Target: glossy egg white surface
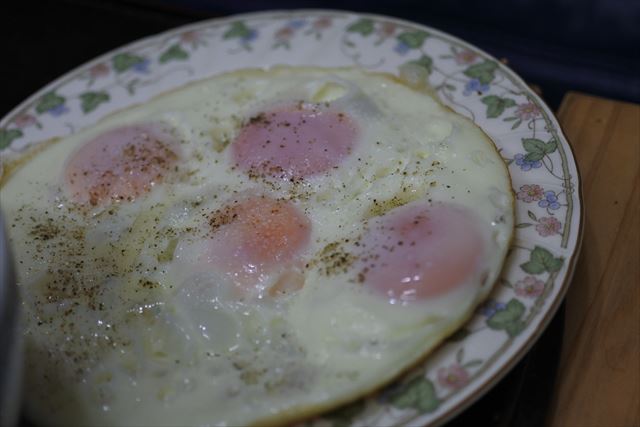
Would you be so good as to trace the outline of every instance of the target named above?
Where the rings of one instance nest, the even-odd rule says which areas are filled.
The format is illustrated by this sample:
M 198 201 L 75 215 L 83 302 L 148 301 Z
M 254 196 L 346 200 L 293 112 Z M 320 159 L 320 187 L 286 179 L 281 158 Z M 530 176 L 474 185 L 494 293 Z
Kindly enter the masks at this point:
M 498 278 L 513 232 L 513 199 L 508 172 L 493 143 L 471 122 L 444 107 L 427 93 L 390 76 L 358 70 L 280 67 L 270 70 L 242 70 L 191 84 L 105 118 L 99 124 L 47 145 L 46 149 L 16 167 L 0 189 L 25 312 L 27 412 L 33 420 L 42 425 L 218 425 L 281 424 L 316 414 L 375 390 L 416 364 L 467 320 Z M 101 146 L 100 138 L 129 138 L 131 132 L 140 132 L 149 144 L 131 152 L 131 162 L 98 173 L 83 168 L 82 160 L 127 154 L 128 145 L 93 155 L 84 147 Z M 280 151 L 269 144 L 281 146 L 283 153 L 264 163 L 264 157 Z M 93 178 L 102 181 L 90 191 L 83 186 Z M 154 138 L 169 143 L 153 145 Z

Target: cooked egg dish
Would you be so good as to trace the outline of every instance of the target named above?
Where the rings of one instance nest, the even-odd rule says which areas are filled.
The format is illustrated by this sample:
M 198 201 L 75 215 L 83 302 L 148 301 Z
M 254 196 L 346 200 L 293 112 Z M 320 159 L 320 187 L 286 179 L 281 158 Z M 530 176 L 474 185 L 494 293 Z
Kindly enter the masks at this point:
M 241 70 L 191 84 L 110 116 L 91 127 L 41 146 L 37 152 L 7 164 L 0 194 L 16 262 L 25 315 L 26 366 L 25 393 L 27 415 L 39 425 L 228 426 L 289 423 L 325 411 L 374 391 L 420 361 L 467 320 L 497 281 L 513 231 L 513 199 L 507 168 L 490 140 L 475 124 L 443 106 L 413 80 L 349 69 L 279 67 L 269 70 Z

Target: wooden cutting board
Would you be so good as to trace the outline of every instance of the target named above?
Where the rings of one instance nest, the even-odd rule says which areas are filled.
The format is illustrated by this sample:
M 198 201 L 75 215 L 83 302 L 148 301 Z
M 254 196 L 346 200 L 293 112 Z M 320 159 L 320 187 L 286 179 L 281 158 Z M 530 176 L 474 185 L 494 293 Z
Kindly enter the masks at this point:
M 640 133 L 640 105 L 613 101 L 577 93 L 568 93 L 564 99 L 558 113 L 558 117 L 572 146 L 581 173 L 585 214 L 584 235 L 581 254 L 566 300 L 566 316 L 563 347 L 556 386 L 548 421 L 548 426 L 640 426 Z

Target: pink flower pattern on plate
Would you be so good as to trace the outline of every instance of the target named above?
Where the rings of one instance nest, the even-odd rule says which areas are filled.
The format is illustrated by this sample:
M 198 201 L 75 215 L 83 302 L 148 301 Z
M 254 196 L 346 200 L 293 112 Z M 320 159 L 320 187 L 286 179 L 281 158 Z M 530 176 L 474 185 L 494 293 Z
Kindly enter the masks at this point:
M 532 276 L 526 276 L 525 278 L 515 283 L 515 291 L 516 295 L 523 297 L 534 298 L 539 296 L 543 293 L 545 285 L 542 281 Z
M 90 68 L 89 73 L 90 77 L 93 79 L 105 76 L 109 74 L 110 73 L 110 69 L 108 65 L 104 63 L 99 63 Z
M 190 43 L 195 44 L 199 42 L 201 38 L 200 35 L 197 31 L 192 30 L 184 32 L 180 36 L 180 41 L 184 43 Z
M 313 28 L 317 30 L 321 30 L 327 28 L 331 26 L 331 18 L 327 17 L 321 17 L 316 20 L 312 23 Z
M 478 54 L 472 51 L 467 49 L 463 49 L 456 52 L 454 56 L 455 62 L 459 65 L 465 65 L 470 64 L 474 62 L 478 56 Z
M 380 25 L 380 26 L 377 31 L 378 35 L 382 38 L 385 38 L 390 37 L 395 33 L 396 29 L 397 28 L 395 24 L 389 22 L 385 22 Z
M 561 224 L 557 218 L 550 216 L 552 217 L 544 217 L 539 219 L 537 224 L 535 228 L 539 235 L 543 237 L 546 237 L 557 234 L 559 233 L 561 228 Z
M 35 125 L 39 124 L 38 123 L 37 119 L 32 115 L 28 114 L 25 113 L 18 116 L 13 120 L 13 122 L 18 128 L 23 129 L 30 126 Z
M 522 120 L 529 120 L 540 116 L 540 111 L 538 107 L 532 102 L 528 102 L 523 104 L 518 105 L 514 115 Z
M 445 368 L 440 368 L 437 375 L 438 381 L 440 385 L 452 389 L 458 389 L 466 385 L 469 381 L 469 374 L 465 368 L 458 363 L 454 363 L 449 366 Z
M 295 31 L 293 28 L 289 27 L 283 27 L 276 32 L 275 35 L 276 40 L 280 42 L 285 42 L 289 40 L 293 36 Z
M 516 196 L 518 200 L 521 200 L 527 203 L 534 201 L 537 201 L 542 199 L 544 195 L 544 190 L 541 186 L 534 184 L 529 185 L 525 185 L 521 186 L 519 191 Z

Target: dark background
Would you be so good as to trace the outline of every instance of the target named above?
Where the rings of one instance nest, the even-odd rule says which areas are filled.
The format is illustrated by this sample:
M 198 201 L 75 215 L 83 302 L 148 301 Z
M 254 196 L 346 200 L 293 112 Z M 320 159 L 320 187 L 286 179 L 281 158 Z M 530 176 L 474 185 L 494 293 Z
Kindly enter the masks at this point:
M 513 69 L 529 82 L 540 87 L 548 104 L 555 109 L 567 90 L 576 90 L 612 98 L 640 103 L 640 0 L 430 0 L 387 0 L 383 1 L 341 0 L 322 1 L 309 0 L 64 0 L 2 0 L 0 33 L 2 60 L 0 79 L 3 83 L 0 111 L 0 117 L 41 87 L 73 68 L 107 51 L 142 37 L 194 21 L 242 12 L 271 9 L 302 8 L 336 8 L 390 15 L 429 25 L 465 39 L 499 58 L 506 58 Z
M 429 25 L 462 38 L 498 57 L 507 59 L 511 67 L 527 81 L 540 87 L 547 103 L 555 110 L 567 91 L 576 90 L 607 97 L 640 103 L 640 0 L 634 0 L 467 0 L 389 0 L 385 1 L 339 0 L 321 2 L 310 0 L 246 0 L 242 1 L 172 0 L 21 0 L 0 0 L 0 38 L 2 95 L 0 99 L 0 117 L 27 97 L 51 81 L 96 56 L 134 40 L 194 21 L 242 12 L 272 9 L 313 8 L 334 8 L 390 15 Z M 448 427 L 475 425 L 534 427 L 543 425 L 552 393 L 562 339 L 564 310 L 562 306 L 550 326 L 526 357 L 487 395 L 451 423 Z

